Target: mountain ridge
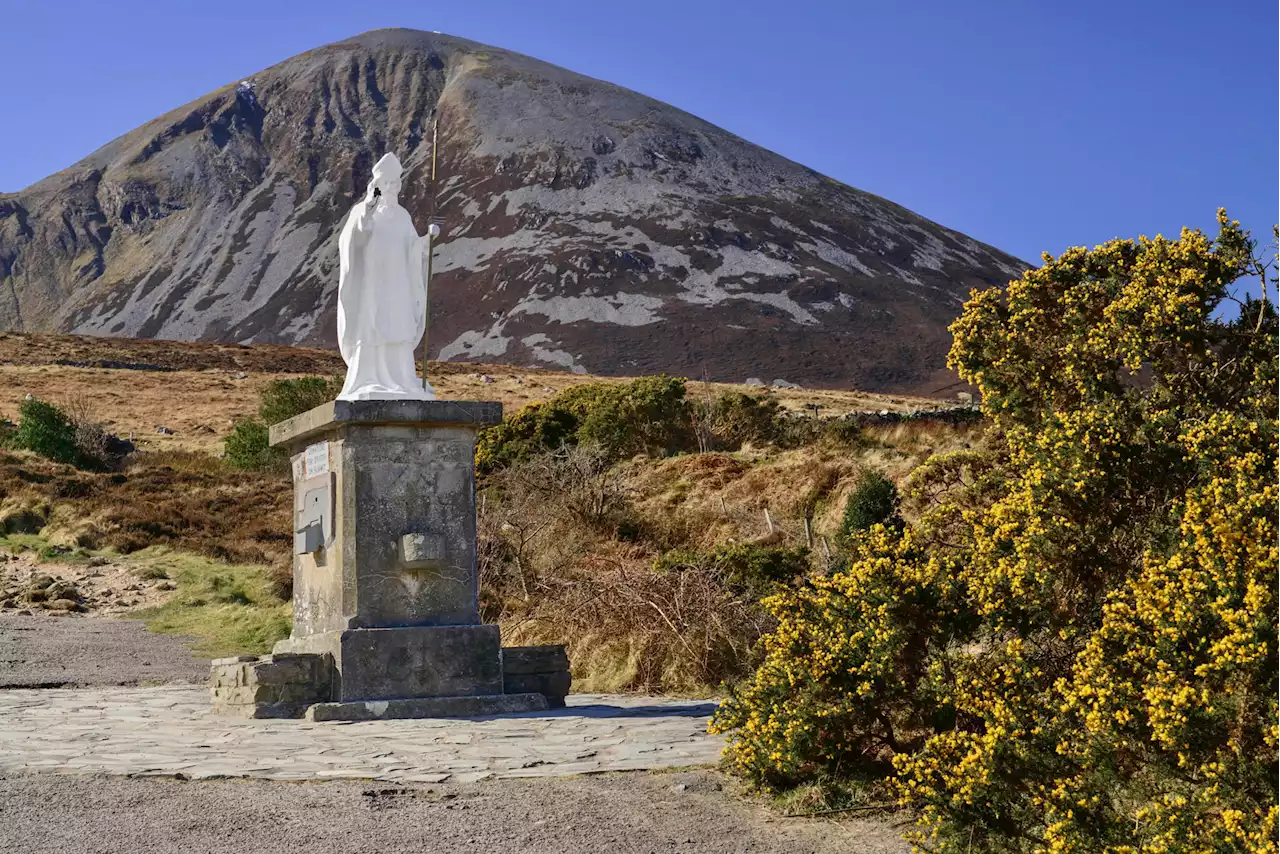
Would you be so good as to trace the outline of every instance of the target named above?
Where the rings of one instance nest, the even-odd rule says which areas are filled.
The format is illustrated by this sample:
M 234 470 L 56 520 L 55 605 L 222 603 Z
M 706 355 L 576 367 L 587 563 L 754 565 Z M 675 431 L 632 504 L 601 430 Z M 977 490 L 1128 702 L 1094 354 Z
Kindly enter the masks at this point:
M 605 374 L 672 372 L 731 380 L 766 374 L 810 384 L 902 391 L 921 389 L 945 376 L 946 328 L 970 289 L 1018 276 L 1026 264 L 881 198 L 835 181 L 661 101 L 516 53 L 451 36 L 408 30 L 378 30 L 308 51 L 183 105 L 107 143 L 80 161 L 18 192 L 0 194 L 0 329 L 200 340 L 333 346 L 337 230 L 381 152 L 394 149 L 406 167 L 403 201 L 422 232 L 432 211 L 444 219 L 432 295 L 431 353 L 436 358 L 530 363 Z M 434 199 L 429 174 L 432 117 L 440 118 Z

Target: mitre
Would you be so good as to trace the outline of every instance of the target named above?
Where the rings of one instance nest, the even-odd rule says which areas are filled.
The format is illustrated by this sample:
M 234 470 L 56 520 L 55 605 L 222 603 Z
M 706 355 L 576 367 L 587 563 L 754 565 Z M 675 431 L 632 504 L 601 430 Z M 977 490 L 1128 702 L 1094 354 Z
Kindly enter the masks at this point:
M 372 172 L 372 176 L 375 181 L 384 177 L 390 177 L 399 178 L 403 170 L 402 165 L 394 153 L 387 152 L 374 166 Z

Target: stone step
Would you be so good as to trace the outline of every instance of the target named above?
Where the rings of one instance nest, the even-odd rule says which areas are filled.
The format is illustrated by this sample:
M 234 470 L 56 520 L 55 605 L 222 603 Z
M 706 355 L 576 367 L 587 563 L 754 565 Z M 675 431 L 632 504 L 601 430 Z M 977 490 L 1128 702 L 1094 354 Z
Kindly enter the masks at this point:
M 314 704 L 307 709 L 305 716 L 307 720 L 315 722 L 334 721 L 363 721 L 422 718 L 467 718 L 548 710 L 548 699 L 540 693 L 520 693 L 516 694 L 353 701 Z

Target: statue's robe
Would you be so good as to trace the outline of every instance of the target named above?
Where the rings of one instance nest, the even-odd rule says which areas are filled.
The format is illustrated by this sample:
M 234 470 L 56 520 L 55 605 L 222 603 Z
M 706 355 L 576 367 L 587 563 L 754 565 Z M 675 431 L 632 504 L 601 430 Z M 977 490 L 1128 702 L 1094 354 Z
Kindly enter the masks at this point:
M 415 371 L 413 351 L 424 335 L 427 292 L 423 270 L 423 249 L 408 212 L 397 203 L 386 204 L 375 211 L 363 228 L 360 221 L 371 202 L 361 201 L 353 207 L 339 237 L 340 272 L 338 296 L 338 334 L 340 351 L 349 368 L 340 400 L 405 398 L 428 399 L 432 397 Z

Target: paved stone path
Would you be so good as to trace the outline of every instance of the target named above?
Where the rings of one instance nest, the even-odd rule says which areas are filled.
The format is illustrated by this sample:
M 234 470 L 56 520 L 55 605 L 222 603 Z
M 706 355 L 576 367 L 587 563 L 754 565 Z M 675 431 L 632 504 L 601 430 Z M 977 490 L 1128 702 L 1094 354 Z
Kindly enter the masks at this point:
M 206 687 L 170 685 L 138 688 L 0 690 L 0 774 L 47 772 L 152 776 L 181 775 L 193 779 L 244 777 L 284 780 L 352 778 L 405 782 L 472 782 L 487 778 L 539 777 L 716 764 L 724 741 L 705 732 L 715 702 L 615 695 L 569 695 L 569 708 L 500 718 L 329 723 L 236 719 L 211 715 Z

